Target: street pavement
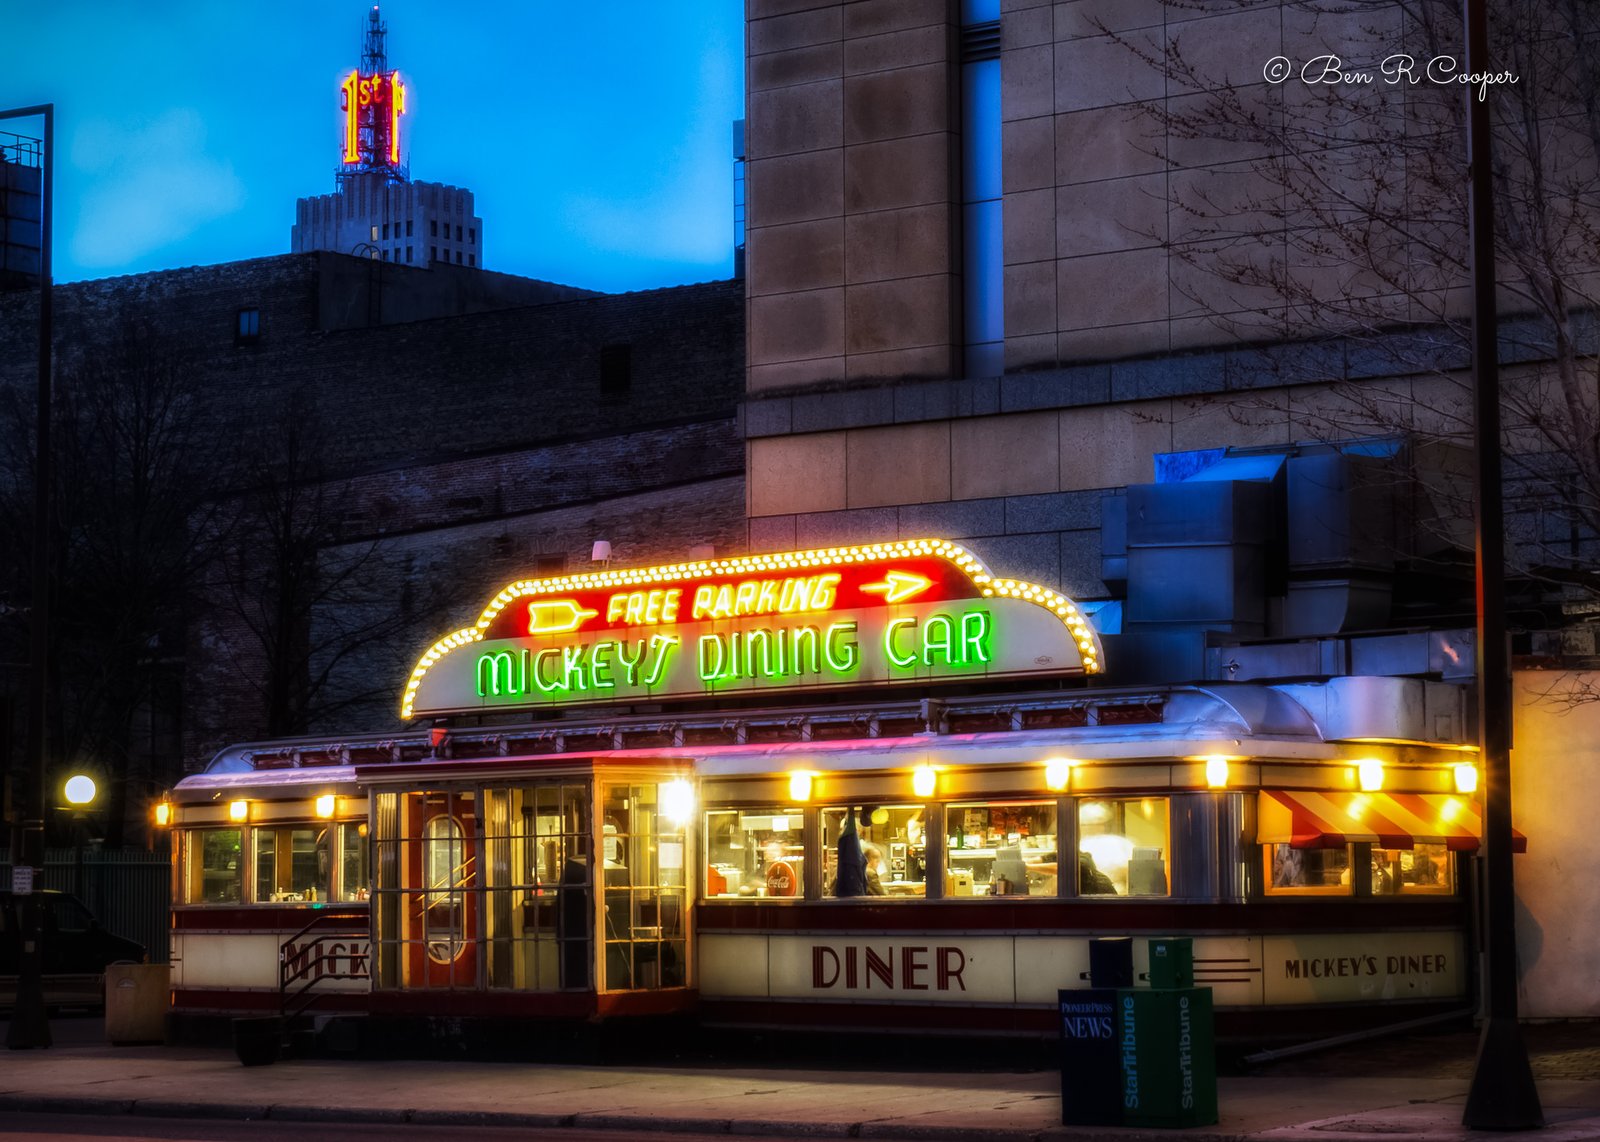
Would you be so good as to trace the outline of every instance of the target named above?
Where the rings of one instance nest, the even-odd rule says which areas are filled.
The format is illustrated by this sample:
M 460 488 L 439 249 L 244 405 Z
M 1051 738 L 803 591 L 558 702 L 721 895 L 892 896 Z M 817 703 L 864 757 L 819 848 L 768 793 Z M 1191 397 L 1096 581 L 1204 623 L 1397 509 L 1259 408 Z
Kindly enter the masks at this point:
M 245 1069 L 227 1049 L 158 1046 L 114 1047 L 99 1041 L 97 1020 L 57 1021 L 52 1049 L 0 1053 L 0 1136 L 7 1117 L 27 1113 L 86 1114 L 276 1122 L 290 1135 L 296 1123 L 548 1128 L 645 1136 L 662 1132 L 739 1135 L 947 1140 L 1194 1138 L 1282 1142 L 1499 1138 L 1466 1130 L 1459 1125 L 1477 1042 L 1472 1032 L 1396 1037 L 1281 1061 L 1219 1079 L 1219 1124 L 1178 1131 L 1061 1126 L 1058 1071 L 829 1069 L 769 1065 L 601 1066 L 518 1063 L 297 1059 Z M 1526 1034 L 1548 1125 L 1534 1137 L 1546 1140 L 1600 1139 L 1600 1023 L 1531 1025 Z

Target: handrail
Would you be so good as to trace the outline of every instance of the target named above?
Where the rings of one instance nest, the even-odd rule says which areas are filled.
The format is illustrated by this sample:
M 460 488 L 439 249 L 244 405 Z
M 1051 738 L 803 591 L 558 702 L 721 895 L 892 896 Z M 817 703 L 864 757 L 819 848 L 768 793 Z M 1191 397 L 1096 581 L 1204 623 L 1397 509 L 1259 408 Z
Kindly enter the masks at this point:
M 357 955 L 347 951 L 329 952 L 325 946 L 336 940 L 349 940 L 355 933 L 348 931 L 323 933 L 301 943 L 314 929 L 337 923 L 346 923 L 353 917 L 338 913 L 322 913 L 280 943 L 279 953 L 280 1017 L 285 1020 L 303 1013 L 315 999 L 312 990 L 320 981 L 332 979 L 347 980 L 371 978 L 370 953 Z

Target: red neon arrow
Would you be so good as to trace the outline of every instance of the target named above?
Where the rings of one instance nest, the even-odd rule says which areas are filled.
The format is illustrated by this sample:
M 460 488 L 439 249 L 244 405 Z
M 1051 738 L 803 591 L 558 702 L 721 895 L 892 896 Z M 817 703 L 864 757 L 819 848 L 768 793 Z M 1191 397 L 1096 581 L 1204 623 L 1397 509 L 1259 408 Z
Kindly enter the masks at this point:
M 920 575 L 890 569 L 886 574 L 886 581 L 869 584 L 863 584 L 860 589 L 865 592 L 884 594 L 886 603 L 893 604 L 921 593 L 933 585 L 933 581 Z
M 585 609 L 572 599 L 539 600 L 528 605 L 529 618 L 528 634 L 564 633 L 578 629 L 587 620 L 597 615 L 598 611 Z

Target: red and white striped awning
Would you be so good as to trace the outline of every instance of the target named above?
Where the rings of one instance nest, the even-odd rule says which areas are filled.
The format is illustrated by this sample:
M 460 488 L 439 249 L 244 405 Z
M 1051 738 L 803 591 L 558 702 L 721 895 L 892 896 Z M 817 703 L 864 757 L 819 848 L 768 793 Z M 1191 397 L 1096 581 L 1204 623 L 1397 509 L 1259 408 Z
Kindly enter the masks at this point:
M 1419 843 L 1445 844 L 1452 851 L 1473 851 L 1479 847 L 1482 828 L 1480 806 L 1470 797 L 1441 794 L 1262 790 L 1258 797 L 1257 843 L 1287 844 L 1296 848 L 1338 848 L 1352 842 L 1375 843 L 1387 848 L 1409 848 Z M 1526 836 L 1513 830 L 1513 851 L 1526 852 Z

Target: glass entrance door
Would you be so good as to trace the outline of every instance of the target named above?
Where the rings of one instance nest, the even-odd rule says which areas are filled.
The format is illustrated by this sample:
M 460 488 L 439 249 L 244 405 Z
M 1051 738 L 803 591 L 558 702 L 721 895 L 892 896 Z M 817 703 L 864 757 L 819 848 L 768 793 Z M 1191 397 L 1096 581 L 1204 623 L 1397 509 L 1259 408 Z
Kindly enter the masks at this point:
M 406 910 L 407 944 L 407 987 L 458 988 L 475 986 L 477 975 L 478 851 L 476 797 L 472 792 L 433 792 L 408 795 L 409 820 L 406 832 L 417 840 L 410 848 L 406 880 L 411 890 Z

